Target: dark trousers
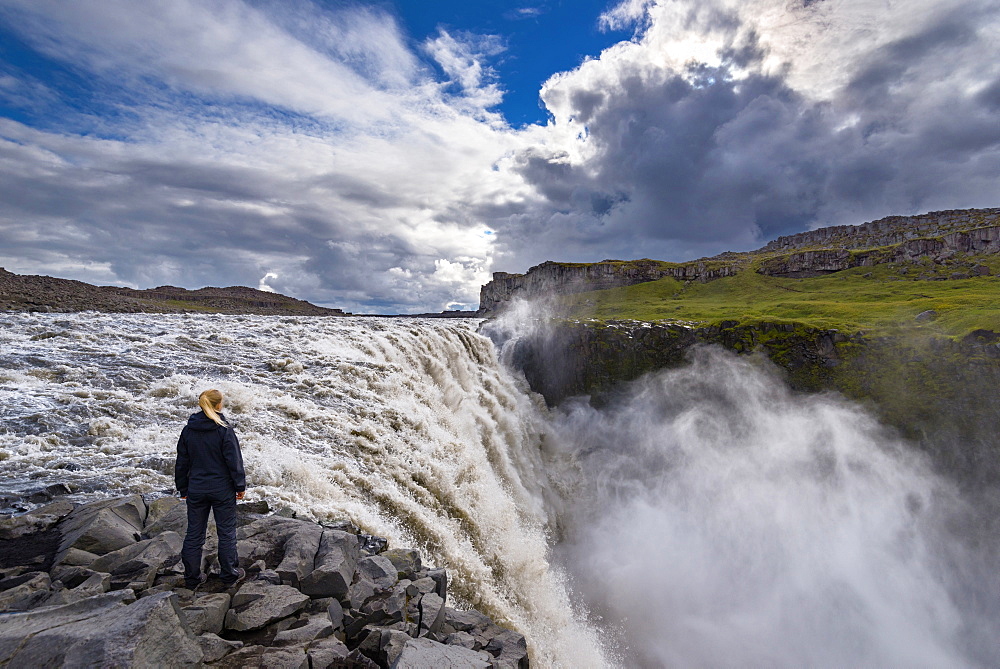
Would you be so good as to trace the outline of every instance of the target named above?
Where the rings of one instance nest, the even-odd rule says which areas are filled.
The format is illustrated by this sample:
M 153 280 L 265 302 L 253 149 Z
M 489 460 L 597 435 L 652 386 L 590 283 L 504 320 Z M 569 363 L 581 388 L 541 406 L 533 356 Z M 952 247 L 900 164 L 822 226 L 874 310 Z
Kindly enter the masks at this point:
M 225 582 L 234 582 L 237 578 L 238 558 L 236 544 L 236 500 L 234 491 L 199 493 L 189 492 L 187 498 L 187 530 L 181 554 L 186 580 L 197 581 L 201 573 L 202 551 L 205 542 L 209 510 L 213 513 L 218 535 L 218 557 L 221 570 L 220 577 Z

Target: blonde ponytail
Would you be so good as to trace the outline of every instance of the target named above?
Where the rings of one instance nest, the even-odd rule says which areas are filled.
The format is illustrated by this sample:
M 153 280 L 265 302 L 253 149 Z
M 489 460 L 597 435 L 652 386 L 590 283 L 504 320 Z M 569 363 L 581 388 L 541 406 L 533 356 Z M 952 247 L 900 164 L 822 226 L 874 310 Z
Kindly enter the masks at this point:
M 207 417 L 223 427 L 228 427 L 227 423 L 219 416 L 215 408 L 221 404 L 223 400 L 223 395 L 219 390 L 211 389 L 202 392 L 199 397 L 199 405 Z

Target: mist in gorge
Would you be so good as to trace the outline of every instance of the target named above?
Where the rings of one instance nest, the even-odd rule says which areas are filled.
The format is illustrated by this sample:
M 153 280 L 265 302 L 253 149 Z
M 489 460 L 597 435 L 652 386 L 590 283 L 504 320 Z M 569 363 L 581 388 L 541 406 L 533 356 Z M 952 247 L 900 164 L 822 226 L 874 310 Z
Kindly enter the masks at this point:
M 964 501 L 955 484 L 935 474 L 926 458 L 856 406 L 834 395 L 800 395 L 788 390 L 771 364 L 708 347 L 694 350 L 686 367 L 652 373 L 632 384 L 599 410 L 582 399 L 566 402 L 555 413 L 553 427 L 558 442 L 575 451 L 582 478 L 581 491 L 560 510 L 564 539 L 556 550 L 598 625 L 615 633 L 619 660 L 626 666 L 756 666 L 789 667 L 899 666 L 916 667 L 996 666 L 1000 658 L 994 631 L 1000 627 L 1000 582 L 991 564 L 998 538 L 979 534 L 985 512 Z

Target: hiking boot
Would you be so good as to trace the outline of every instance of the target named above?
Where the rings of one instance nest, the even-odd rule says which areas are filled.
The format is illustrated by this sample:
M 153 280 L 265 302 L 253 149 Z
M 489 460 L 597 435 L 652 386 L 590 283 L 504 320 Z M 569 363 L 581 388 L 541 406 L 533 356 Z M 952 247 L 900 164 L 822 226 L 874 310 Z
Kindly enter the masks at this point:
M 231 581 L 224 581 L 224 585 L 228 588 L 237 586 L 245 580 L 247 575 L 245 570 L 242 568 L 237 568 L 237 576 L 235 580 Z

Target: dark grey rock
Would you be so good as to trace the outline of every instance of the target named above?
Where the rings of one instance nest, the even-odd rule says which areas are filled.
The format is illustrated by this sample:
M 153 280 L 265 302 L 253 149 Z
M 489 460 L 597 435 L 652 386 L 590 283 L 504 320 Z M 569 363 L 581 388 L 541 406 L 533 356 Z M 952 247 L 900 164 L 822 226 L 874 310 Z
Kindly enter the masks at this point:
M 140 495 L 134 495 L 126 498 L 119 498 L 89 503 L 76 508 L 60 522 L 58 528 L 62 535 L 56 562 L 60 562 L 70 548 L 75 548 L 100 555 L 121 549 L 140 540 L 147 512 L 146 507 Z
M 425 577 L 410 583 L 407 589 L 408 594 L 412 597 L 417 597 L 418 595 L 425 594 L 432 592 L 436 592 L 437 588 L 437 583 L 429 577 Z
M 0 630 L 0 664 L 11 667 L 86 666 L 105 667 L 181 667 L 198 665 L 204 654 L 177 607 L 176 594 L 164 593 L 143 599 L 129 606 L 123 605 L 135 597 L 129 590 L 92 597 L 72 604 L 6 616 Z
M 357 571 L 360 577 L 370 581 L 374 584 L 376 590 L 384 590 L 392 587 L 398 580 L 397 573 L 395 568 L 391 561 L 381 556 L 369 556 L 358 561 L 357 567 Z
M 172 531 L 182 536 L 186 533 L 187 519 L 187 504 L 177 497 L 162 497 L 149 502 L 147 519 L 144 525 L 144 534 L 149 537 L 154 537 L 165 531 Z M 214 527 L 214 523 L 210 523 L 209 528 Z
M 450 646 L 428 639 L 410 639 L 406 642 L 396 660 L 389 666 L 393 669 L 426 669 L 430 667 L 454 669 L 489 669 L 492 659 L 490 655 L 481 651 L 477 652 L 458 646 Z
M 303 609 L 310 599 L 290 586 L 274 585 L 259 581 L 244 584 L 233 597 L 230 609 L 226 615 L 225 628 L 236 631 L 248 631 L 262 628 L 272 623 L 292 615 Z
M 452 645 L 464 647 L 473 650 L 480 650 L 483 648 L 472 635 L 467 632 L 461 631 L 449 634 L 445 637 L 444 642 L 447 645 Z
M 448 584 L 448 578 L 447 571 L 441 567 L 437 569 L 429 569 L 422 573 L 434 580 L 437 586 L 435 590 L 440 597 L 447 602 Z
M 258 645 L 246 646 L 227 655 L 212 666 L 228 669 L 244 669 L 251 667 L 258 669 L 309 669 L 309 660 L 304 648 L 295 647 L 281 648 L 274 648 Z
M 396 548 L 383 551 L 380 555 L 388 560 L 393 564 L 397 571 L 398 578 L 415 580 L 415 575 L 420 572 L 422 567 L 420 554 L 417 550 Z
M 348 655 L 344 666 L 349 667 L 352 669 L 380 669 L 378 664 L 375 661 L 363 654 L 359 648 L 355 648 Z
M 436 593 L 431 592 L 422 596 L 419 601 L 418 608 L 420 615 L 419 619 L 420 637 L 428 633 L 436 633 L 440 631 L 445 621 L 445 609 L 444 600 L 439 597 Z
M 328 616 L 331 622 L 332 628 L 335 630 L 342 630 L 344 627 L 344 610 L 339 601 L 333 600 L 328 607 Z
M 131 543 L 123 548 L 102 555 L 89 564 L 89 568 L 95 571 L 112 573 L 121 565 L 131 560 L 141 557 L 156 559 L 162 562 L 179 554 L 183 541 L 179 534 L 172 532 L 166 532 L 155 538 Z
M 927 310 L 918 314 L 914 319 L 918 322 L 927 322 L 932 321 L 936 319 L 938 315 L 935 310 Z
M 36 511 L 12 516 L 0 516 L 0 540 L 8 541 L 43 532 L 52 529 L 61 519 L 62 515 L 40 513 Z
M 319 549 L 323 530 L 321 526 L 309 521 L 270 516 L 254 521 L 238 530 L 238 551 L 241 563 L 248 565 L 258 560 L 263 560 L 269 568 L 275 569 L 284 583 L 297 587 L 304 578 L 313 570 L 315 558 Z
M 215 634 L 221 633 L 232 600 L 228 593 L 213 593 L 200 596 L 191 604 L 183 607 L 183 612 L 190 628 L 195 635 L 201 635 L 207 632 Z
M 341 641 L 332 637 L 329 637 L 307 645 L 307 652 L 311 665 L 311 669 L 327 669 L 331 667 L 340 667 L 344 665 L 338 663 L 349 655 L 350 651 L 346 645 Z
M 525 636 L 510 630 L 504 630 L 498 634 L 486 645 L 485 650 L 494 657 L 493 664 L 493 669 L 528 669 L 529 663 Z
M 50 592 L 51 580 L 50 575 L 45 572 L 30 572 L 14 578 L 0 581 L 0 611 L 24 611 L 39 605 L 47 598 Z
M 313 597 L 331 597 L 344 598 L 348 593 L 360 555 L 360 549 L 357 537 L 351 533 L 330 529 L 324 529 L 312 572 L 301 581 L 301 591 Z
M 462 631 L 471 632 L 478 629 L 484 629 L 492 624 L 492 620 L 480 612 L 475 610 L 467 611 L 460 611 L 445 606 L 445 624 L 457 631 Z
M 74 566 L 87 566 L 91 564 L 99 557 L 97 554 L 71 547 L 64 552 L 59 564 Z
M 278 633 L 274 638 L 273 644 L 277 646 L 307 644 L 321 638 L 325 638 L 332 635 L 333 629 L 329 617 L 325 615 L 316 615 L 297 622 L 284 631 Z
M 214 662 L 222 658 L 228 654 L 243 647 L 243 642 L 223 639 L 216 634 L 212 633 L 205 633 L 197 638 L 199 645 L 204 653 L 203 662 Z

